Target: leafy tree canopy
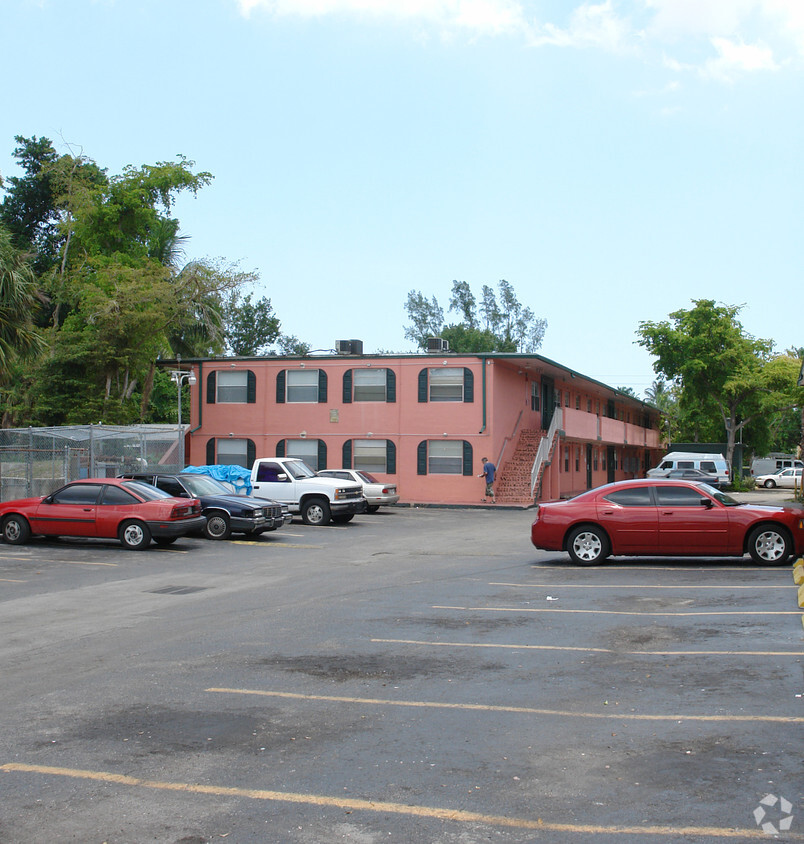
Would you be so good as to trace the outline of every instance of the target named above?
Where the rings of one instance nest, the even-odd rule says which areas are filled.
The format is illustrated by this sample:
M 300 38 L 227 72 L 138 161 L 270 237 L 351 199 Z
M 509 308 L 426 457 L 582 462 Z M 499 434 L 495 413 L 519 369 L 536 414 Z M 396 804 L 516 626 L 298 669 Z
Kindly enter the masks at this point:
M 430 337 L 441 337 L 449 342 L 451 350 L 458 352 L 480 353 L 485 352 L 534 352 L 541 346 L 547 326 L 546 320 L 536 317 L 532 310 L 519 302 L 512 285 L 505 280 L 499 281 L 496 294 L 491 286 L 483 285 L 480 304 L 466 281 L 453 280 L 449 311 L 457 312 L 462 318 L 459 323 L 444 325 L 444 313 L 435 296 L 428 299 L 421 291 L 410 291 L 405 306 L 411 324 L 405 328 L 405 336 L 424 350 Z

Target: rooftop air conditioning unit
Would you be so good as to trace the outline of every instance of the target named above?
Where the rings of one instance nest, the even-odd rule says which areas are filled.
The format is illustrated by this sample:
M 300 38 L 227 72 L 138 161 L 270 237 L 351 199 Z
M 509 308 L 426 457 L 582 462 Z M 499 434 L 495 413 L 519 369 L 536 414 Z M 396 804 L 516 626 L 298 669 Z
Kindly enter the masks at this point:
M 440 353 L 449 351 L 449 343 L 445 339 L 434 337 L 432 337 L 427 339 L 427 349 L 428 353 Z
M 362 340 L 354 339 L 349 340 L 340 340 L 336 341 L 336 353 L 343 355 L 351 354 L 352 355 L 363 355 L 363 344 Z

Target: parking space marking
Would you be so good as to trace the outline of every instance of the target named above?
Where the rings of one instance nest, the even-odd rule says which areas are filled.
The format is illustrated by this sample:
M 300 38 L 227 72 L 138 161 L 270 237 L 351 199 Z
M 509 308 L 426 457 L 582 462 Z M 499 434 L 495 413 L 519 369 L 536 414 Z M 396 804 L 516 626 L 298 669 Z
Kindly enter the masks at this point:
M 26 583 L 29 581 L 25 580 L 20 580 L 4 578 L 0 578 L 0 582 L 22 583 Z
M 661 656 L 783 656 L 799 657 L 804 656 L 804 651 L 708 651 L 630 650 L 593 647 L 561 646 L 528 644 L 470 643 L 395 639 L 371 638 L 370 642 L 377 643 L 402 644 L 434 647 L 481 648 L 516 650 L 532 650 L 601 653 L 620 655 Z
M 677 721 L 726 722 L 763 722 L 791 724 L 796 723 L 804 723 L 804 716 L 728 715 L 694 715 L 664 714 L 660 715 L 610 712 L 584 712 L 503 705 L 454 703 L 408 700 L 379 699 L 342 696 L 307 694 L 262 690 L 219 688 L 208 688 L 205 692 L 226 694 L 259 696 L 297 700 L 357 704 L 373 706 L 389 706 L 452 710 L 474 711 L 598 719 L 645 721 Z
M 263 541 L 253 540 L 236 540 L 231 544 L 242 545 L 248 545 L 252 546 L 257 545 L 264 547 L 297 548 L 302 549 L 320 549 L 324 546 L 319 545 L 315 545 L 280 542 L 273 542 L 267 543 Z
M 673 617 L 702 616 L 728 616 L 732 615 L 747 616 L 753 616 L 757 615 L 768 616 L 799 615 L 798 611 L 698 611 L 690 612 L 686 611 L 666 612 L 644 611 L 626 611 L 579 609 L 572 609 L 517 607 L 477 607 L 432 605 L 431 609 L 477 612 L 501 612 L 589 614 L 628 616 Z
M 769 589 L 784 589 L 788 588 L 787 584 L 761 585 L 736 585 L 728 584 L 704 585 L 634 584 L 599 584 L 595 583 L 581 584 L 538 584 L 520 583 L 490 582 L 489 586 L 501 586 L 531 589 L 540 588 L 556 589 L 560 588 L 573 589 L 663 589 L 667 590 L 702 589 L 716 589 L 720 590 L 731 589 L 737 590 L 742 589 L 748 590 Z
M 767 834 L 761 830 L 715 827 L 650 825 L 640 826 L 607 826 L 588 824 L 547 822 L 540 818 L 534 819 L 494 815 L 429 806 L 420 806 L 367 799 L 336 797 L 306 793 L 207 785 L 185 782 L 151 780 L 110 772 L 13 763 L 0 765 L 0 771 L 39 774 L 47 776 L 57 776 L 148 789 L 214 796 L 235 797 L 274 802 L 282 802 L 355 811 L 379 812 L 459 823 L 473 823 L 506 828 L 562 832 L 567 834 L 662 836 L 678 839 L 684 836 L 705 836 L 727 839 L 748 839 L 767 840 Z M 786 840 L 804 840 L 800 835 L 785 833 Z

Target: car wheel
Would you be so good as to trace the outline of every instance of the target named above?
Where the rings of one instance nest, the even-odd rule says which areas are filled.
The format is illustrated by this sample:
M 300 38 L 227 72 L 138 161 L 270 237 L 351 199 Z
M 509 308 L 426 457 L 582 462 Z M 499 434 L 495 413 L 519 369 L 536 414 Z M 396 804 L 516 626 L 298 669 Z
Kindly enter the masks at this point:
M 305 524 L 317 526 L 323 526 L 329 524 L 330 520 L 330 510 L 328 502 L 322 498 L 313 498 L 308 500 L 302 505 L 301 512 L 302 519 Z
M 567 543 L 567 550 L 574 563 L 581 565 L 594 565 L 604 561 L 609 554 L 609 542 L 605 534 L 600 528 L 593 526 L 582 526 L 573 530 L 569 536 Z
M 16 515 L 10 515 L 3 521 L 2 530 L 3 539 L 9 544 L 16 545 L 24 544 L 29 539 L 31 534 L 30 527 L 27 521 L 24 517 Z
M 154 540 L 158 546 L 166 546 L 170 545 L 174 543 L 178 537 L 156 537 Z
M 149 529 L 144 523 L 137 521 L 126 521 L 119 528 L 118 536 L 120 541 L 127 550 L 141 550 L 147 547 L 151 541 L 151 535 Z
M 204 528 L 204 533 L 207 538 L 214 540 L 224 540 L 229 538 L 231 534 L 230 520 L 225 513 L 214 511 L 207 514 L 207 522 Z
M 345 524 L 349 522 L 354 518 L 354 514 L 347 514 L 345 515 L 340 515 L 332 517 L 332 521 L 337 524 Z
M 367 505 L 367 512 L 370 513 L 376 513 L 379 509 L 379 505 Z
M 787 560 L 792 552 L 790 540 L 786 532 L 773 526 L 765 526 L 756 527 L 749 536 L 748 545 L 749 553 L 753 561 L 759 565 L 781 565 Z
M 770 479 L 767 479 L 764 483 L 764 487 L 768 489 L 770 489 L 775 488 L 776 484 L 774 480 Z

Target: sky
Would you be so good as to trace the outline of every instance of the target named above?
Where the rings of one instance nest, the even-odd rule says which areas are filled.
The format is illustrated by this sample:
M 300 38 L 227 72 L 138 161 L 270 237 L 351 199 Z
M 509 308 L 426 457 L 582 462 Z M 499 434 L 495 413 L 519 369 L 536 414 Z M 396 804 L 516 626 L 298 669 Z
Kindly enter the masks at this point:
M 21 175 L 13 158 L 14 135 L 49 137 L 60 152 L 82 153 L 112 173 L 185 155 L 215 179 L 195 197 L 182 196 L 173 210 L 189 240 L 186 258 L 221 258 L 260 275 L 255 296 L 268 296 L 284 330 L 320 350 L 334 349 L 337 339 L 362 339 L 365 353 L 416 351 L 405 337 L 407 295 L 412 289 L 437 298 L 449 323 L 460 318 L 448 309 L 453 280 L 466 281 L 479 299 L 482 286 L 511 282 L 521 303 L 548 323 L 540 354 L 604 383 L 642 393 L 656 379 L 651 356 L 635 342 L 641 321 L 661 321 L 700 298 L 738 307 L 746 333 L 775 342 L 777 351 L 803 346 L 800 285 L 802 263 L 804 4 L 801 0 L 222 0 L 1 0 L 0 12 L 5 78 L 0 109 L 0 176 Z

